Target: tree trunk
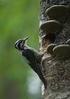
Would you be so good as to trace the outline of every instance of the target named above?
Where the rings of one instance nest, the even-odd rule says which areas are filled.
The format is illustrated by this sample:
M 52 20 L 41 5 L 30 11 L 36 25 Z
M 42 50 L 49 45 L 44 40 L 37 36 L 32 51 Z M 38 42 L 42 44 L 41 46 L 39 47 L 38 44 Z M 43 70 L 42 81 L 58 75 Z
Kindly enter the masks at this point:
M 47 82 L 47 87 L 48 88 L 44 89 L 44 93 L 43 95 L 44 99 L 70 99 L 70 0 L 41 0 L 40 3 L 41 8 L 40 15 L 40 26 L 39 24 L 40 30 L 40 34 L 39 32 L 40 40 L 40 52 L 44 53 L 44 54 L 41 61 L 42 67 L 42 71 L 45 78 Z

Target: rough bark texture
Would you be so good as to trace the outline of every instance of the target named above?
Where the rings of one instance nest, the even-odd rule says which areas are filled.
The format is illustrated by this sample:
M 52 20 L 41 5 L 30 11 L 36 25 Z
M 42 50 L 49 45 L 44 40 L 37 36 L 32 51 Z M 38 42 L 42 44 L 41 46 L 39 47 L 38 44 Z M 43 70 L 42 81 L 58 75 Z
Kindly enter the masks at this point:
M 70 99 L 70 51 L 69 53 L 70 49 L 70 41 L 68 41 L 70 38 L 70 0 L 41 0 L 40 3 L 41 8 L 40 15 L 40 51 L 45 54 L 43 55 L 41 65 L 42 63 L 42 71 L 45 78 L 47 82 L 47 87 L 44 91 L 44 99 Z M 65 5 L 63 6 L 67 7 L 67 13 L 63 14 L 64 15 L 60 17 L 55 19 L 55 18 L 52 20 L 58 21 L 61 25 L 62 23 L 62 27 L 60 31 L 55 32 L 51 33 L 52 29 L 48 30 L 50 32 L 46 32 L 47 28 L 47 25 L 44 24 L 51 20 L 51 18 L 46 14 L 46 10 L 51 7 L 55 5 Z M 55 44 L 55 47 L 51 48 L 51 52 L 49 46 L 50 45 L 52 45 L 50 44 Z M 61 11 L 63 10 L 60 10 L 60 13 L 62 13 Z M 54 12 L 57 13 L 57 11 Z

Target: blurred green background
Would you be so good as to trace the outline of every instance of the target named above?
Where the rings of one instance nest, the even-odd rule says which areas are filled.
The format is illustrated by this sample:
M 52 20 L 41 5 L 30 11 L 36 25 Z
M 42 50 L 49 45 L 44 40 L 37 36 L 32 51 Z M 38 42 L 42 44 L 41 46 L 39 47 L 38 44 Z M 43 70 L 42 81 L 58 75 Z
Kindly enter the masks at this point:
M 23 38 L 27 36 L 31 36 L 31 37 L 28 42 L 28 45 L 36 49 L 38 49 L 38 37 L 39 33 L 38 29 L 39 19 L 38 20 L 39 12 L 39 0 L 5 0 L 0 0 L 0 99 L 41 99 L 40 86 L 40 81 L 38 77 L 31 69 L 27 63 L 24 57 L 22 57 L 20 53 L 14 48 L 14 45 L 15 41 L 21 38 Z

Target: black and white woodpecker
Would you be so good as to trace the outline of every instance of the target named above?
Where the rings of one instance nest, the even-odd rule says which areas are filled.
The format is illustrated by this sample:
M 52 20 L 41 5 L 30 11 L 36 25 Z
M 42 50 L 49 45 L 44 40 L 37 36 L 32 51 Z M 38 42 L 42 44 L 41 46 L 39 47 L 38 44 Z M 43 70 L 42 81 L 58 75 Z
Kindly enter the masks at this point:
M 15 48 L 19 50 L 22 54 L 22 56 L 24 56 L 28 61 L 28 63 L 30 66 L 37 74 L 43 83 L 45 88 L 47 88 L 47 83 L 43 75 L 42 70 L 41 63 L 41 59 L 43 55 L 44 54 L 39 54 L 39 52 L 38 52 L 32 48 L 27 45 L 26 42 L 27 41 L 29 37 L 26 37 L 26 38 L 22 40 L 23 39 L 21 39 L 17 41 L 16 40 L 15 47 Z

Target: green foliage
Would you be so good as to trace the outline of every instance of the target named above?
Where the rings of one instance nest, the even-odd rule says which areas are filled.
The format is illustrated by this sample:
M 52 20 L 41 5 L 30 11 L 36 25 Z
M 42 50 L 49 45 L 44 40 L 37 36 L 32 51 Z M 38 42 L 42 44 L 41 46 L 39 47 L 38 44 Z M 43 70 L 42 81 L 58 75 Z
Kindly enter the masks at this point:
M 31 37 L 28 42 L 28 44 L 35 48 L 38 48 L 38 27 L 39 19 L 38 21 L 39 5 L 39 1 L 37 0 L 33 1 L 35 0 L 0 0 L 0 99 L 13 99 L 15 96 L 9 98 L 8 93 L 13 93 L 9 91 L 13 90 L 17 90 L 15 89 L 17 88 L 21 91 L 16 93 L 20 93 L 20 95 L 18 95 L 22 97 L 15 98 L 16 99 L 30 99 L 27 93 L 27 80 L 29 74 L 30 76 L 30 69 L 27 65 L 25 59 L 23 59 L 21 55 L 19 53 L 14 47 L 14 44 L 17 39 L 23 38 L 27 36 L 31 36 Z M 17 83 L 17 86 L 13 89 L 11 89 L 15 87 L 11 87 L 11 86 L 15 86 Z

